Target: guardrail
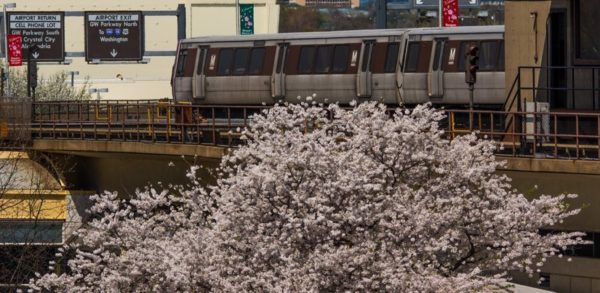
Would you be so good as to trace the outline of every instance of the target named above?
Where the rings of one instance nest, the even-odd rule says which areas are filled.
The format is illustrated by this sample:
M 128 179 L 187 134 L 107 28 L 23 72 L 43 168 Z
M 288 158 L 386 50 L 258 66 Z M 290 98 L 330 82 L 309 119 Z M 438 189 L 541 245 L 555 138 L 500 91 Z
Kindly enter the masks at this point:
M 240 130 L 247 126 L 251 119 L 251 115 L 269 106 L 192 105 L 176 104 L 167 102 L 145 101 L 114 103 L 101 101 L 80 103 L 66 102 L 42 102 L 33 104 L 33 120 L 31 124 L 31 134 L 34 139 L 82 139 L 132 141 L 162 143 L 198 144 L 232 147 L 240 143 Z M 447 117 L 442 123 L 448 139 L 474 131 L 481 137 L 491 139 L 498 144 L 498 155 L 551 158 L 558 159 L 600 159 L 600 113 L 568 112 L 515 112 L 480 110 L 445 110 Z M 470 126 L 470 114 L 474 117 Z M 508 120 L 514 122 L 507 127 Z
M 214 106 L 175 104 L 168 102 L 147 101 L 123 103 L 113 103 L 103 101 L 82 103 L 64 102 L 42 102 L 33 104 L 33 120 L 31 124 L 31 131 L 33 138 L 74 139 L 92 139 L 176 143 L 217 145 L 230 147 L 239 143 L 240 132 L 237 130 L 247 126 L 251 115 L 267 107 L 263 106 Z

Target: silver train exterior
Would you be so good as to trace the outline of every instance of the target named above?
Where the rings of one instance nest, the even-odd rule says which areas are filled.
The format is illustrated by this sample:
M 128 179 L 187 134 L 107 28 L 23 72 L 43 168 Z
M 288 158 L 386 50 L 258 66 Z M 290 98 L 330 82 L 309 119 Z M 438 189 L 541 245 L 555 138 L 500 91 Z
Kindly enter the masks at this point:
M 465 105 L 469 103 L 469 95 L 464 73 L 466 52 L 471 45 L 479 46 L 480 67 L 474 94 L 474 103 L 481 107 L 501 107 L 505 100 L 504 83 L 504 26 L 479 26 L 472 27 L 399 29 L 274 34 L 245 36 L 203 37 L 182 40 L 179 44 L 172 80 L 174 101 L 196 104 L 222 104 L 249 105 L 272 104 L 278 101 L 297 102 L 299 97 L 313 96 L 316 102 L 336 102 L 347 104 L 354 100 L 375 100 L 390 104 L 414 104 L 428 102 L 439 105 Z

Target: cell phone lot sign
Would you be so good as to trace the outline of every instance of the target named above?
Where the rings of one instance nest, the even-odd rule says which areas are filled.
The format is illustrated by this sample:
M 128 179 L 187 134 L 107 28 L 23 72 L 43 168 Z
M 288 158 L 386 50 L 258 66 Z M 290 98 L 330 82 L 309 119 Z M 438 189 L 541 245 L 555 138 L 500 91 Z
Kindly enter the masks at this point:
M 29 57 L 27 53 L 28 48 L 32 45 L 37 45 L 39 50 L 31 57 L 37 61 L 49 61 L 60 62 L 64 61 L 64 12 L 10 12 L 8 15 L 8 26 L 9 34 L 14 35 L 20 35 L 22 39 L 22 56 L 26 59 Z
M 86 61 L 90 62 L 99 61 L 140 61 L 143 57 L 143 17 L 141 11 L 123 11 L 119 12 L 104 11 L 100 12 L 85 12 Z

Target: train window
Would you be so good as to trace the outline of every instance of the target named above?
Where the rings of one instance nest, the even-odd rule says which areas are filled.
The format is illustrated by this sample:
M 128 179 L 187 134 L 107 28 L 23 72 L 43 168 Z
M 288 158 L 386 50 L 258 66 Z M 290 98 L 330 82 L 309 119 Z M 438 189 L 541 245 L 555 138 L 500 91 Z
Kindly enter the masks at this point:
M 184 76 L 184 70 L 185 64 L 187 57 L 187 50 L 183 49 L 181 50 L 180 51 L 179 56 L 177 61 L 176 74 L 177 77 L 181 77 Z
M 494 40 L 492 41 L 483 41 L 480 43 L 478 55 L 479 55 L 479 66 L 480 70 L 485 71 L 490 71 L 495 70 L 497 66 L 498 56 L 498 42 Z
M 333 48 L 332 46 L 319 46 L 317 50 L 317 55 L 314 69 L 315 73 L 327 73 L 330 71 L 331 67 Z
M 249 72 L 250 75 L 258 75 L 262 73 L 264 61 L 265 51 L 265 47 L 260 47 L 262 48 L 256 48 L 252 49 L 250 61 Z
M 234 75 L 245 75 L 248 68 L 249 55 L 250 49 L 246 48 L 239 48 L 235 50 L 235 54 L 233 72 Z
M 336 45 L 334 51 L 333 73 L 345 73 L 347 69 L 349 54 L 349 46 L 347 45 Z
M 365 42 L 364 46 L 362 64 L 361 70 L 362 72 L 366 72 L 368 67 L 370 72 L 372 69 L 372 54 L 374 43 L 371 41 L 367 41 L 369 42 Z
M 392 73 L 395 72 L 398 59 L 398 57 L 399 43 L 395 42 L 396 43 L 389 43 L 387 47 L 384 72 L 388 73 Z
M 419 55 L 420 46 L 420 42 L 410 42 L 409 45 L 405 64 L 405 72 L 417 72 L 418 67 Z
M 231 68 L 233 64 L 233 49 L 221 49 L 219 53 L 218 60 L 218 75 L 230 75 L 231 73 Z
M 505 54 L 504 41 L 501 41 L 500 44 L 499 56 L 498 63 L 498 71 L 504 71 L 505 69 Z
M 298 66 L 298 72 L 301 74 L 311 73 L 313 68 L 314 59 L 315 59 L 316 48 L 313 46 L 304 46 L 301 48 Z
M 276 73 L 280 73 L 283 71 L 285 64 L 284 60 L 283 60 L 285 55 L 283 54 L 287 51 L 288 45 L 286 44 L 280 44 L 278 49 L 277 64 Z
M 432 69 L 433 71 L 439 70 L 440 66 L 440 57 L 442 53 L 442 46 L 443 42 L 439 40 L 436 41 L 435 51 Z
M 197 74 L 199 75 L 203 74 L 203 70 L 205 62 L 206 56 L 208 50 L 205 48 L 200 48 L 199 50 L 200 52 L 198 62 L 197 70 Z

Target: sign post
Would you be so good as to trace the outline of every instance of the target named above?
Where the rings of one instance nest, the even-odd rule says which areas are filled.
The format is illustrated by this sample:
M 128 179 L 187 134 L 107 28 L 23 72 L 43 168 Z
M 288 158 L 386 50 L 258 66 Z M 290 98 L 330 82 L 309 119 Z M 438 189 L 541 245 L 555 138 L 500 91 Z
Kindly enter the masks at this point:
M 243 35 L 250 35 L 254 34 L 254 5 L 252 4 L 240 4 L 240 17 L 239 21 L 240 25 L 240 34 Z
M 143 16 L 141 11 L 98 11 L 98 12 L 85 12 L 85 53 L 86 61 L 94 63 L 98 61 L 141 61 L 143 57 Z
M 20 35 L 12 35 L 12 34 L 7 36 L 8 44 L 8 60 L 9 66 L 21 66 L 22 64 L 23 59 L 22 52 L 22 39 Z
M 13 35 L 20 35 L 22 39 L 22 51 L 21 55 L 27 60 L 31 58 L 38 62 L 64 62 L 64 12 L 8 12 L 9 29 L 9 33 Z M 33 45 L 37 46 L 36 54 L 29 56 L 28 49 Z

